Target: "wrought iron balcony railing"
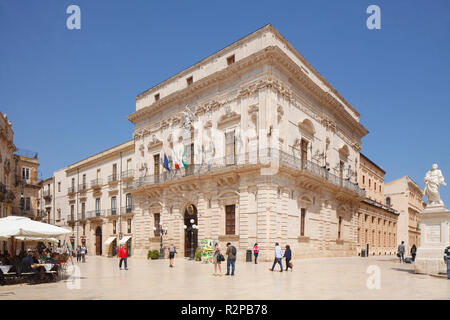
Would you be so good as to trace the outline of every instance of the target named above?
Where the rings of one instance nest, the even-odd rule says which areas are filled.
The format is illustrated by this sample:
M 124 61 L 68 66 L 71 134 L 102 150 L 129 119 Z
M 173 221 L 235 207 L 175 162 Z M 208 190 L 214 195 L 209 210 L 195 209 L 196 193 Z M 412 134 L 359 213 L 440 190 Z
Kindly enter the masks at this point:
M 69 187 L 68 190 L 68 194 L 72 194 L 76 192 L 75 186 L 71 186 L 73 187 Z
M 30 217 L 34 217 L 38 215 L 37 209 L 28 209 L 20 207 L 13 207 L 12 209 L 12 213 L 13 215 Z
M 117 174 L 113 174 L 109 176 L 108 177 L 108 183 L 110 183 L 117 182 L 119 179 L 119 175 Z
M 130 190 L 149 185 L 161 183 L 189 176 L 198 175 L 202 175 L 219 172 L 221 170 L 231 167 L 256 166 L 260 165 L 267 168 L 267 174 L 273 171 L 275 175 L 277 167 L 282 167 L 307 172 L 319 177 L 332 184 L 352 191 L 363 197 L 365 196 L 365 191 L 348 179 L 342 178 L 328 171 L 328 169 L 308 160 L 304 160 L 280 150 L 272 148 L 268 148 L 262 150 L 238 155 L 234 155 L 211 159 L 212 161 L 201 164 L 190 164 L 187 169 L 183 168 L 169 171 L 165 170 L 161 173 L 156 175 L 147 175 L 130 181 L 125 184 L 125 189 Z
M 88 188 L 87 183 L 82 183 L 78 185 L 78 191 L 81 192 L 86 191 Z
M 42 194 L 44 198 L 49 198 L 51 197 L 51 193 L 50 190 L 44 190 Z
M 92 180 L 91 181 L 91 187 L 94 188 L 100 188 L 102 185 L 102 179 L 100 178 Z
M 116 208 L 110 208 L 112 209 L 107 209 L 107 213 L 106 211 L 107 216 L 114 216 L 118 215 L 119 210 Z
M 67 222 L 69 223 L 73 223 L 75 220 L 75 215 L 73 214 L 69 214 L 67 217 Z
M 103 217 L 105 214 L 105 210 L 102 210 L 98 209 L 100 210 L 95 210 L 89 211 L 86 213 L 87 215 L 88 220 L 90 218 L 96 218 Z
M 134 205 L 129 205 L 131 206 L 126 206 L 121 208 L 121 214 L 126 214 L 133 213 L 134 209 Z
M 121 176 L 122 179 L 130 179 L 134 177 L 134 170 L 131 169 L 129 170 L 122 171 Z

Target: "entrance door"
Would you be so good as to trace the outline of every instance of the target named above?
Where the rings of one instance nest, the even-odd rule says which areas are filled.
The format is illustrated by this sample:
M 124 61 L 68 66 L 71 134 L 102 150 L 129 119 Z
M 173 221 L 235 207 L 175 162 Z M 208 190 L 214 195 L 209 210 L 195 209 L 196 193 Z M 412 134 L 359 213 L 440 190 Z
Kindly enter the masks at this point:
M 117 241 L 118 240 L 114 239 L 111 245 L 112 245 L 112 255 L 113 257 L 117 255 Z
M 190 257 L 191 251 L 191 245 L 192 245 L 194 253 L 197 247 L 198 238 L 197 231 L 196 229 L 192 234 L 190 231 L 193 224 L 194 224 L 198 225 L 197 214 L 197 210 L 195 206 L 193 205 L 188 205 L 188 206 L 185 210 L 184 219 L 184 223 L 187 227 L 185 231 L 184 247 L 185 257 Z M 192 218 L 194 221 L 192 224 L 190 221 Z
M 102 231 L 100 225 L 96 230 L 96 255 L 102 256 Z

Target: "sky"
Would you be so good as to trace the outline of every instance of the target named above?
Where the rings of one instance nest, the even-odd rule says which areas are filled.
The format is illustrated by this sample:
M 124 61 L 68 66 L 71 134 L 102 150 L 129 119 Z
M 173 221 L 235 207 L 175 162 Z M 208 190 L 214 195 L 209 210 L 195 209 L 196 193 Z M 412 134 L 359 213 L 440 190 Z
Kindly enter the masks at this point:
M 74 162 L 131 139 L 133 126 L 125 117 L 135 111 L 135 96 L 268 23 L 272 24 L 341 94 L 361 115 L 361 122 L 370 132 L 363 140 L 363 153 L 386 171 L 386 182 L 407 175 L 423 187 L 423 176 L 433 163 L 437 163 L 450 183 L 450 1 L 373 0 L 337 1 L 268 1 L 264 0 L 252 1 L 174 1 L 30 0 L 0 1 L 0 111 L 7 114 L 13 125 L 15 146 L 21 148 L 38 151 L 40 164 L 40 179 L 51 177 L 54 171 Z M 66 25 L 68 5 L 79 5 L 81 12 L 81 30 L 69 30 Z M 381 12 L 381 29 L 369 30 L 366 25 L 368 5 L 378 5 Z M 441 198 L 450 206 L 450 185 L 441 189 Z

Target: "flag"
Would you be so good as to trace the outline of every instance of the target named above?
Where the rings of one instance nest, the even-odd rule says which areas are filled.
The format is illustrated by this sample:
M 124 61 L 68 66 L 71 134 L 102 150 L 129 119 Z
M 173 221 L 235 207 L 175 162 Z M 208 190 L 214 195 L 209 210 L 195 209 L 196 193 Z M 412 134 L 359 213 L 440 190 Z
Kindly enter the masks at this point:
M 179 160 L 177 158 L 174 150 L 172 148 L 172 156 L 173 166 L 175 169 L 179 169 L 180 168 L 179 164 Z
M 189 168 L 188 167 L 186 157 L 186 151 L 185 149 L 183 155 L 182 159 L 182 163 L 185 169 Z
M 164 156 L 163 166 L 166 170 L 170 172 L 169 163 L 168 159 L 165 153 Z

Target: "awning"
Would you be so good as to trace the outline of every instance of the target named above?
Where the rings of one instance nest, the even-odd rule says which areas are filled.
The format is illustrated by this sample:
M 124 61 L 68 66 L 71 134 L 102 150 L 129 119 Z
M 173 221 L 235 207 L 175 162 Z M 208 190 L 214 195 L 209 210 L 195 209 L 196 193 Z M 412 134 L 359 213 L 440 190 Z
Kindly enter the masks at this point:
M 104 242 L 105 245 L 109 245 L 117 238 L 115 237 L 110 237 Z
M 127 241 L 131 239 L 131 236 L 124 236 L 119 242 L 120 245 L 127 243 Z
M 19 236 L 14 238 L 20 241 L 26 241 L 43 242 L 50 242 L 57 243 L 60 241 L 54 238 L 45 238 L 24 236 Z

